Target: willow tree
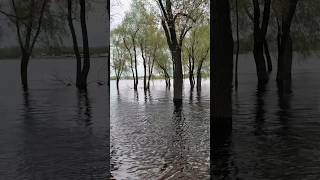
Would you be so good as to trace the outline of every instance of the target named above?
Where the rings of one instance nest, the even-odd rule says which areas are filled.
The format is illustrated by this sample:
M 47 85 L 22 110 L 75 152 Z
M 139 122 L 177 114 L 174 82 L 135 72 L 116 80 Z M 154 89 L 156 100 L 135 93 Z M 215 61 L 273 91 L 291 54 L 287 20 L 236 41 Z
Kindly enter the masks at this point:
M 121 25 L 123 29 L 123 42 L 129 54 L 130 67 L 132 74 L 134 85 L 134 90 L 137 90 L 138 86 L 138 55 L 137 51 L 138 47 L 137 36 L 140 29 L 140 27 L 138 23 L 136 23 L 136 19 L 137 20 L 135 11 L 129 11 L 125 16 L 124 20 L 123 20 Z
M 144 91 L 149 90 L 150 86 L 150 82 L 153 72 L 153 70 L 155 62 L 156 54 L 162 42 L 161 41 L 161 34 L 158 30 L 156 18 L 152 13 L 151 11 L 147 9 L 146 5 L 143 1 L 135 0 L 133 4 L 135 4 L 132 10 L 135 11 L 136 17 L 136 21 L 134 22 L 140 24 L 140 29 L 137 34 L 137 39 L 139 46 L 143 63 L 143 67 L 144 71 L 143 79 Z
M 203 0 L 196 1 L 188 0 L 156 0 L 161 12 L 161 22 L 171 54 L 173 62 L 173 66 L 174 70 L 173 74 L 174 86 L 174 95 L 173 100 L 178 103 L 182 102 L 183 77 L 182 64 L 182 51 L 183 41 L 187 33 L 191 29 L 197 18 L 196 16 L 200 14 L 199 11 L 204 9 L 208 2 Z
M 48 0 L 29 0 L 25 1 L 19 0 L 11 0 L 9 4 L 10 4 L 10 8 L 11 12 L 6 12 L 1 10 L 1 13 L 7 16 L 14 25 L 16 29 L 17 37 L 22 56 L 21 57 L 20 71 L 21 81 L 24 90 L 28 89 L 28 69 L 29 61 L 33 51 L 35 45 L 38 39 L 42 26 L 45 14 L 45 12 L 48 8 Z
M 155 59 L 156 64 L 155 69 L 164 77 L 166 85 L 167 86 L 165 87 L 170 89 L 171 84 L 170 80 L 170 76 L 172 67 L 171 67 L 172 65 L 171 60 L 168 53 L 167 52 L 165 48 L 163 48 L 158 51 L 156 61 Z
M 116 78 L 116 83 L 117 89 L 119 89 L 119 85 L 120 79 L 121 79 L 123 74 L 127 71 L 127 67 L 126 63 L 127 55 L 126 50 L 121 40 L 122 39 L 119 39 L 113 38 L 113 47 L 112 66 L 114 70 Z
M 201 89 L 202 69 L 204 62 L 209 59 L 208 56 L 209 56 L 210 44 L 210 30 L 208 25 L 204 24 L 193 28 L 190 32 L 189 36 L 186 39 L 184 45 L 184 59 L 187 69 L 188 69 L 189 79 L 191 90 L 194 86 L 197 81 L 197 89 L 199 90 Z M 194 76 L 196 73 L 196 82 Z

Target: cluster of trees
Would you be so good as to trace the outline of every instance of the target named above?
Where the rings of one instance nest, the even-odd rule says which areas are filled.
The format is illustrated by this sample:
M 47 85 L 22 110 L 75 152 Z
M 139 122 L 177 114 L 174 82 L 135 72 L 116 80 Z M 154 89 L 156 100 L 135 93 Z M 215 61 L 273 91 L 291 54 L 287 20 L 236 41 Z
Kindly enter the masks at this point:
M 292 59 L 293 51 L 308 52 L 317 48 L 317 42 L 319 39 L 315 32 L 319 29 L 320 25 L 318 18 L 320 5 L 314 1 L 284 0 L 231 0 L 230 2 L 231 24 L 233 33 L 236 37 L 237 47 L 236 52 L 239 53 L 239 46 L 246 45 L 238 42 L 243 42 L 246 38 L 252 43 L 251 47 L 255 62 L 258 82 L 264 84 L 268 82 L 269 78 L 269 74 L 273 69 L 273 62 L 272 58 L 276 57 L 278 63 L 277 66 L 277 81 L 281 84 L 290 84 L 291 78 Z M 236 56 L 235 88 L 237 88 L 238 81 L 237 74 L 238 57 Z
M 201 0 L 197 1 L 187 0 L 180 1 L 176 0 L 157 0 L 152 2 L 143 0 L 133 0 L 130 11 L 126 13 L 124 19 L 120 25 L 111 32 L 112 42 L 112 56 L 113 67 L 117 81 L 117 87 L 123 74 L 129 71 L 132 75 L 134 89 L 137 90 L 139 79 L 137 66 L 140 58 L 144 69 L 143 80 L 144 90 L 150 89 L 150 80 L 154 74 L 154 69 L 165 78 L 166 87 L 171 87 L 170 79 L 173 75 L 174 97 L 175 101 L 182 101 L 183 78 L 184 72 L 187 72 L 192 89 L 195 85 L 195 73 L 197 76 L 197 86 L 199 90 L 201 86 L 201 76 L 204 64 L 209 62 L 210 45 L 209 20 L 209 5 L 207 0 Z
M 8 18 L 9 21 L 13 26 L 16 31 L 16 35 L 20 49 L 21 55 L 21 82 L 24 90 L 28 90 L 28 65 L 36 43 L 41 46 L 40 42 L 48 46 L 61 43 L 63 38 L 64 37 L 70 34 L 72 38 L 73 49 L 76 59 L 76 87 L 80 89 L 86 89 L 87 83 L 87 78 L 90 68 L 90 57 L 86 19 L 86 13 L 90 5 L 90 1 L 80 0 L 68 0 L 64 1 L 46 0 L 9 0 L 1 2 L 0 13 Z M 78 44 L 78 40 L 74 25 L 75 22 L 80 23 L 81 31 L 82 47 L 80 48 Z
M 211 65 L 212 73 L 211 79 L 213 83 L 211 91 L 214 100 L 212 106 L 214 110 L 212 113 L 215 120 L 212 132 L 218 132 L 225 127 L 230 127 L 232 115 L 231 100 L 231 93 L 233 82 L 233 60 L 234 44 L 233 35 L 236 34 L 237 38 L 237 45 L 239 45 L 240 34 L 243 38 L 246 34 L 238 30 L 248 32 L 246 29 L 241 29 L 239 22 L 252 25 L 253 39 L 253 53 L 256 66 L 258 84 L 263 85 L 267 83 L 269 79 L 268 71 L 272 71 L 272 64 L 269 46 L 270 39 L 274 44 L 272 51 L 275 52 L 277 60 L 277 75 L 276 80 L 280 93 L 291 93 L 292 69 L 293 51 L 314 49 L 312 46 L 318 47 L 315 41 L 318 41 L 319 27 L 319 4 L 315 1 L 283 0 L 265 0 L 261 1 L 257 0 L 234 0 L 230 1 L 220 0 L 214 0 L 212 5 L 213 9 L 213 18 L 212 33 L 213 37 L 212 48 L 213 49 L 212 56 L 213 60 Z M 232 14 L 235 14 L 235 18 L 232 18 Z M 236 52 L 240 52 L 238 46 Z M 247 36 L 251 36 L 249 31 Z M 312 13 L 317 16 L 311 16 Z M 232 27 L 234 23 L 236 28 Z

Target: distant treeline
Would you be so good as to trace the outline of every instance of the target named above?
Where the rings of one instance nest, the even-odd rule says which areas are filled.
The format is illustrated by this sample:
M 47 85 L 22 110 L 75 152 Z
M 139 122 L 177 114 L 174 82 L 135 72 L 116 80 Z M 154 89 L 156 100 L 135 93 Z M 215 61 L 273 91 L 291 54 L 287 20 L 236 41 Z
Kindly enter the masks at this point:
M 165 76 L 163 75 L 152 75 L 152 79 L 155 80 L 160 79 L 158 80 L 162 79 L 160 80 L 165 80 Z M 202 77 L 202 78 L 206 79 L 210 77 L 210 73 L 208 72 L 203 72 Z M 120 79 L 127 80 L 131 80 L 133 79 L 132 76 L 128 75 L 126 76 L 124 76 Z M 189 78 L 189 74 L 185 73 L 187 74 L 183 74 L 183 78 L 185 79 Z M 116 76 L 112 76 L 111 75 L 110 80 L 115 80 L 117 79 Z M 141 79 L 145 78 L 142 76 L 137 77 L 140 79 Z
M 73 48 L 71 47 L 59 47 L 55 48 L 46 49 L 42 48 L 35 48 L 33 51 L 33 56 L 37 57 L 46 56 L 53 56 L 51 57 L 58 56 L 74 56 Z M 20 58 L 21 56 L 21 51 L 19 47 L 3 47 L 5 48 L 0 48 L 0 59 L 13 59 Z M 106 56 L 107 54 L 107 48 L 105 47 L 94 47 L 90 48 L 90 55 L 93 56 Z M 82 53 L 82 48 L 79 48 L 81 51 Z

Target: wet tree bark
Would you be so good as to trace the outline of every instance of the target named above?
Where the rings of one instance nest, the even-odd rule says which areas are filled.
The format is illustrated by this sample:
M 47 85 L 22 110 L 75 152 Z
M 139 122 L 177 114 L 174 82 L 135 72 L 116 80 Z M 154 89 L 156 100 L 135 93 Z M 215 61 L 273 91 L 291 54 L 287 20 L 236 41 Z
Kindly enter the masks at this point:
M 286 91 L 290 91 L 292 74 L 292 58 L 293 56 L 292 41 L 290 33 L 291 26 L 293 18 L 295 13 L 298 0 L 291 0 L 287 2 L 288 4 L 288 8 L 287 13 L 283 14 L 282 17 L 279 29 L 278 36 L 279 53 L 278 56 L 278 63 L 277 80 L 278 86 L 281 90 Z
M 232 117 L 231 94 L 233 74 L 233 41 L 230 18 L 230 8 L 229 1 L 221 0 L 213 0 L 213 22 L 211 25 L 213 41 L 212 46 L 212 58 L 211 69 L 213 73 L 210 74 L 213 84 L 211 88 L 211 93 L 214 101 L 211 101 L 213 110 L 212 113 L 213 117 L 213 121 L 211 126 L 214 130 L 219 127 L 225 127 L 230 128 L 232 123 Z
M 90 66 L 90 57 L 89 48 L 88 37 L 86 21 L 86 7 L 85 0 L 80 0 L 80 20 L 82 33 L 83 45 L 83 64 L 81 76 L 80 81 L 80 83 L 78 87 L 80 89 L 86 89 L 87 85 L 87 77 L 89 72 Z

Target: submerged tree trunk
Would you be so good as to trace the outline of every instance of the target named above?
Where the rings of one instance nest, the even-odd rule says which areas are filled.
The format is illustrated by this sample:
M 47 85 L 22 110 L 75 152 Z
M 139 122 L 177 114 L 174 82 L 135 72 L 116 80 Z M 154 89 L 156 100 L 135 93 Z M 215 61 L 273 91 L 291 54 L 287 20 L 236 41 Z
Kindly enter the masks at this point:
M 164 7 L 163 0 L 157 0 L 163 15 L 162 19 L 161 20 L 161 24 L 164 30 L 167 42 L 168 45 L 170 50 L 173 62 L 173 70 L 174 68 L 173 75 L 173 79 L 174 95 L 173 100 L 176 105 L 182 104 L 183 77 L 182 64 L 181 57 L 182 57 L 181 53 L 182 43 L 187 33 L 191 28 L 192 27 L 186 27 L 181 30 L 183 31 L 180 31 L 180 35 L 178 36 L 176 32 L 176 23 L 175 25 L 176 18 L 175 18 L 177 14 L 175 16 L 172 10 L 172 3 L 170 0 L 166 0 L 165 6 Z M 188 16 L 185 17 L 189 20 L 195 21 L 193 19 Z
M 210 63 L 210 78 L 212 81 L 212 86 L 210 86 L 210 93 L 212 96 L 212 101 L 210 101 L 210 112 L 212 119 L 210 123 L 210 142 L 211 146 L 210 151 L 210 164 L 215 164 L 221 160 L 221 154 L 217 153 L 217 148 L 224 146 L 231 135 L 232 129 L 232 98 L 231 98 L 233 78 L 233 41 L 230 17 L 230 6 L 228 0 L 213 0 L 212 7 L 213 5 L 213 20 L 210 26 L 211 32 L 211 37 L 213 37 L 212 48 L 212 63 Z M 217 179 L 221 178 L 221 168 L 210 167 L 210 173 L 211 179 Z
M 213 130 L 216 130 L 220 127 L 224 127 L 231 128 L 232 122 L 231 90 L 232 89 L 233 69 L 233 42 L 231 26 L 230 15 L 230 8 L 229 1 L 221 0 L 213 0 L 213 15 L 214 19 L 211 27 L 212 31 L 211 35 L 213 36 L 212 51 L 213 49 L 212 55 L 211 72 L 210 77 L 212 80 L 213 84 L 211 87 L 211 93 L 213 98 L 212 105 L 213 112 L 212 113 L 214 119 L 212 124 Z M 214 131 L 210 132 L 215 133 Z
M 201 90 L 201 82 L 202 78 L 201 73 L 201 69 L 198 69 L 197 74 L 197 90 Z
M 90 66 L 90 58 L 89 49 L 88 36 L 86 22 L 86 9 L 85 0 L 80 0 L 80 18 L 82 34 L 83 44 L 83 66 L 81 76 L 80 84 L 78 88 L 82 89 L 86 89 L 87 85 L 87 77 L 89 72 Z
M 253 18 L 254 24 L 254 48 L 253 50 L 254 58 L 256 66 L 257 75 L 259 83 L 264 83 L 268 81 L 268 77 L 264 56 L 264 45 L 265 39 L 267 32 L 270 14 L 270 12 L 271 0 L 265 0 L 264 3 L 264 8 L 261 28 L 260 25 L 260 10 L 259 1 L 257 0 L 253 0 L 254 12 L 254 20 Z
M 72 0 L 68 0 L 68 18 L 68 23 L 70 31 L 72 36 L 73 48 L 76 58 L 76 86 L 79 87 L 80 87 L 81 71 L 81 56 L 79 51 L 77 39 L 73 23 L 72 12 Z
M 175 69 L 174 74 L 173 80 L 174 86 L 174 101 L 178 103 L 182 102 L 182 98 L 183 80 L 183 73 L 182 69 L 181 54 L 181 49 L 180 47 L 176 47 L 176 54 L 175 52 L 173 56 L 174 62 L 174 71 Z
M 155 58 L 155 56 L 154 54 L 152 61 L 150 65 L 150 59 L 149 62 L 148 66 L 149 68 L 149 73 L 147 85 L 147 89 L 150 90 L 150 82 L 153 74 L 153 70 Z
M 135 81 L 134 90 L 137 90 L 138 86 L 138 77 L 139 79 L 138 75 L 137 60 L 136 46 L 136 42 L 135 40 L 136 32 L 134 36 L 132 36 L 132 40 L 134 53 L 134 59 L 135 67 L 134 65 L 135 71 Z
M 20 66 L 21 74 L 21 79 L 22 85 L 24 90 L 27 90 L 28 88 L 28 72 L 27 74 L 28 69 L 28 65 L 30 57 L 30 55 L 26 52 L 22 52 L 21 63 L 21 68 Z
M 290 31 L 293 18 L 295 13 L 296 7 L 298 0 L 291 0 L 287 2 L 288 4 L 288 8 L 287 13 L 282 15 L 282 21 L 279 28 L 280 32 L 278 32 L 278 42 L 279 46 L 278 65 L 277 78 L 278 86 L 282 89 L 286 91 L 286 89 L 290 89 L 291 85 L 292 71 L 292 61 L 293 53 L 292 44 L 292 40 L 290 35 Z
M 189 76 L 190 88 L 193 89 L 195 84 L 194 75 L 194 58 L 191 56 L 193 55 L 189 55 L 188 59 L 189 67 Z M 191 51 L 193 51 L 192 49 Z
M 144 75 L 144 80 L 143 78 L 144 86 L 144 87 L 145 92 L 148 88 L 147 87 L 147 78 L 146 80 L 147 76 L 146 57 L 144 51 L 143 43 L 141 41 L 140 43 L 141 54 L 143 61 Z
M 119 89 L 119 82 L 120 80 L 117 76 L 116 83 L 117 89 Z

